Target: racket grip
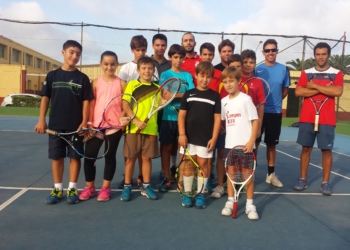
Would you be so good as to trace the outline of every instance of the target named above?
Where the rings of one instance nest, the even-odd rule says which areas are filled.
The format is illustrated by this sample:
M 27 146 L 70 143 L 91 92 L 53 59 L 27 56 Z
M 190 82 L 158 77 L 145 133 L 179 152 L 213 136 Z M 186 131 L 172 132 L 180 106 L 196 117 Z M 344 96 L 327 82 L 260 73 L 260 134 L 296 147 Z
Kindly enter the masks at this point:
M 45 132 L 52 135 L 57 135 L 57 132 L 49 129 L 46 129 Z
M 233 205 L 233 209 L 232 218 L 235 218 L 233 219 L 237 218 L 238 203 L 236 200 Z
M 319 116 L 317 113 L 315 116 L 314 131 L 317 132 L 318 130 L 319 120 Z
M 140 127 L 136 132 L 136 134 L 139 134 L 141 131 Z M 144 123 L 147 123 L 149 120 L 149 118 L 146 118 L 144 121 Z

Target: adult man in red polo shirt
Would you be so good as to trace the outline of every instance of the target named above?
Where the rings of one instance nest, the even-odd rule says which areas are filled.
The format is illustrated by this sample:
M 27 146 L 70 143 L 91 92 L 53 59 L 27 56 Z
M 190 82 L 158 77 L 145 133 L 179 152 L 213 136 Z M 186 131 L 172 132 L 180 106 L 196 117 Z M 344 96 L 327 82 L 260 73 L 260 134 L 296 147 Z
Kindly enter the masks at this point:
M 195 38 L 192 33 L 188 32 L 183 35 L 181 45 L 185 48 L 186 52 L 186 56 L 182 64 L 181 68 L 186 71 L 190 73 L 192 76 L 194 80 L 195 78 L 195 70 L 197 65 L 202 61 L 199 55 L 194 50 L 194 49 L 196 45 Z

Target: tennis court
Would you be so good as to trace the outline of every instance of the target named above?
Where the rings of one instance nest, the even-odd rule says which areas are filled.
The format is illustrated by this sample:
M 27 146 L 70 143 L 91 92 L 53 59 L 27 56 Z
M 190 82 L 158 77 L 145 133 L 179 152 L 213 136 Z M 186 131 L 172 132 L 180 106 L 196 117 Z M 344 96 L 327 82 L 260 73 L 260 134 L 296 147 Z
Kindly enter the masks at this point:
M 292 190 L 299 176 L 299 164 L 300 146 L 295 143 L 297 128 L 283 127 L 277 154 L 276 172 L 283 184 L 284 188 L 276 188 L 265 184 L 266 171 L 265 146 L 260 147 L 258 158 L 258 165 L 255 177 L 255 196 L 254 200 L 260 219 L 256 221 L 250 221 L 244 213 L 245 195 L 241 195 L 237 219 L 221 216 L 221 210 L 225 204 L 227 196 L 217 200 L 206 194 L 206 209 L 182 208 L 180 195 L 176 192 L 174 183 L 171 192 L 164 194 L 158 192 L 158 201 L 147 200 L 137 189 L 133 189 L 131 202 L 120 202 L 121 191 L 116 188 L 122 177 L 123 170 L 122 143 L 118 150 L 118 164 L 116 174 L 112 184 L 113 192 L 111 201 L 103 203 L 93 199 L 70 206 L 63 200 L 55 205 L 45 205 L 45 198 L 50 192 L 52 184 L 51 163 L 47 156 L 47 135 L 40 135 L 33 132 L 33 128 L 37 121 L 37 117 L 20 117 L 0 116 L 0 249 L 136 249 L 297 249 L 350 249 L 350 137 L 337 135 L 333 157 L 333 166 L 330 182 L 334 194 L 330 197 L 321 196 L 319 189 L 322 178 L 321 153 L 317 148 L 312 154 L 308 175 L 309 188 L 300 193 Z M 159 184 L 160 159 L 154 159 L 152 181 L 153 186 Z M 97 187 L 102 184 L 103 168 L 103 159 L 97 162 Z M 78 187 L 84 188 L 84 176 L 82 168 L 80 175 Z M 67 167 L 64 176 L 64 187 L 68 187 L 68 171 Z

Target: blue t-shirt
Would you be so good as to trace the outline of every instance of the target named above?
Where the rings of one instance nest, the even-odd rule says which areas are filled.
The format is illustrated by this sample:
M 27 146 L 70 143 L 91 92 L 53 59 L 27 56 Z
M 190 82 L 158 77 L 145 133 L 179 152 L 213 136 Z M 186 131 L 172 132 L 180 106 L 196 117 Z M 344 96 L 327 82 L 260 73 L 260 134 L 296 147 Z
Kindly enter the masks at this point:
M 171 78 L 177 78 L 180 80 L 181 84 L 180 88 L 178 92 L 179 93 L 184 93 L 188 90 L 192 89 L 195 87 L 193 81 L 193 79 L 190 73 L 184 71 L 178 72 L 176 72 L 171 69 L 165 71 L 161 74 L 159 83 L 160 85 L 167 80 Z M 175 121 L 179 120 L 178 119 L 178 115 L 174 108 L 178 110 L 180 109 L 181 99 L 181 98 L 177 99 L 174 99 L 170 104 L 165 107 L 164 108 L 163 113 L 162 120 Z
M 282 97 L 283 89 L 290 87 L 290 79 L 289 72 L 286 66 L 279 63 L 277 63 L 273 66 L 267 66 L 264 64 L 257 66 L 255 70 L 255 76 L 265 79 L 269 83 L 270 87 L 270 93 L 266 101 L 264 109 L 264 113 L 282 113 Z

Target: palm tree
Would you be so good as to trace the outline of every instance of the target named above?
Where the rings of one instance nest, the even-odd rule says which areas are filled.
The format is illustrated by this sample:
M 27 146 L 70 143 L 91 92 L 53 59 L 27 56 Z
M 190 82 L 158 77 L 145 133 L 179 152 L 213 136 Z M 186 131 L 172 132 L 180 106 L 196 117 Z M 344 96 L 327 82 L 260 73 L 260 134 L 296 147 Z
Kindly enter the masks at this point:
M 286 62 L 287 65 L 292 65 L 290 66 L 286 66 L 291 70 L 296 70 L 301 71 L 303 69 L 307 69 L 315 66 L 315 59 L 313 58 L 306 59 L 304 62 L 304 66 L 302 69 L 302 62 L 298 57 L 297 59 L 290 61 Z
M 340 55 L 331 55 L 330 59 L 329 60 L 329 65 L 333 67 L 342 71 L 344 75 L 345 74 L 350 74 L 350 55 L 344 55 L 343 64 L 342 61 L 342 56 Z

